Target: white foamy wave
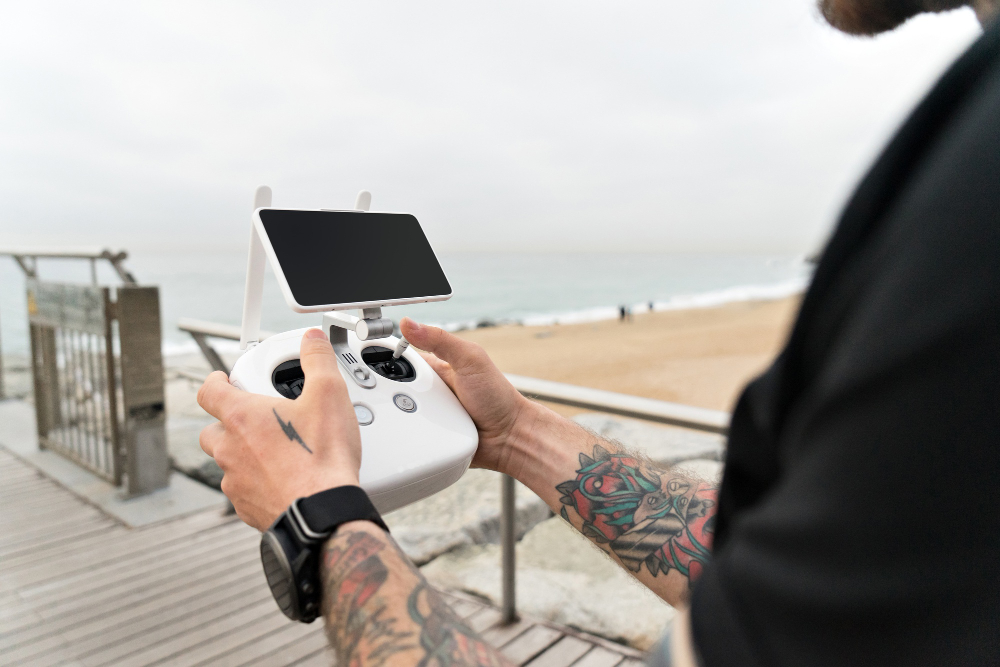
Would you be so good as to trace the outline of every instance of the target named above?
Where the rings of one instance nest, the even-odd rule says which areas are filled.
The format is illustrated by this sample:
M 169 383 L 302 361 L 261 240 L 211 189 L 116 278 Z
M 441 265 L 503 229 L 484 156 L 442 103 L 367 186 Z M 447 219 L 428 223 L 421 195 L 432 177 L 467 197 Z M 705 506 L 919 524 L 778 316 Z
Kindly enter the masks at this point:
M 730 303 L 763 300 L 774 300 L 784 298 L 804 292 L 810 281 L 810 277 L 804 276 L 779 283 L 737 286 L 698 294 L 677 296 L 663 302 L 654 302 L 653 311 L 673 310 L 714 307 Z
M 652 311 L 663 311 L 708 308 L 715 307 L 731 303 L 762 300 L 775 300 L 802 293 L 808 285 L 810 277 L 804 276 L 779 283 L 735 286 L 728 288 L 689 295 L 679 295 L 664 301 L 647 302 L 628 305 L 629 311 L 633 314 L 640 314 Z M 548 326 L 558 324 L 574 324 L 615 319 L 620 316 L 620 306 L 605 306 L 573 311 L 530 315 L 522 318 L 519 323 L 528 326 Z M 454 324 L 451 330 L 458 330 L 471 327 Z

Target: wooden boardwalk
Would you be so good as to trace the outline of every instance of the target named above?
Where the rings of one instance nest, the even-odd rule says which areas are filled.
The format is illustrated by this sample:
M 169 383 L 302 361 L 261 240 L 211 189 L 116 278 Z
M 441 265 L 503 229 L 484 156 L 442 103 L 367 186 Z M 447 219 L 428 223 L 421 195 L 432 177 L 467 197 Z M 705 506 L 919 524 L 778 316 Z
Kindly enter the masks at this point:
M 320 622 L 309 625 L 289 622 L 276 608 L 264 581 L 258 554 L 259 533 L 233 518 L 211 511 L 143 528 L 129 529 L 74 495 L 0 447 L 0 665 L 69 665 L 94 667 L 106 665 L 332 665 Z M 461 593 L 447 593 L 456 611 L 517 664 L 539 667 L 638 667 L 640 654 L 629 648 L 553 624 L 525 619 L 511 625 L 499 625 L 499 610 Z

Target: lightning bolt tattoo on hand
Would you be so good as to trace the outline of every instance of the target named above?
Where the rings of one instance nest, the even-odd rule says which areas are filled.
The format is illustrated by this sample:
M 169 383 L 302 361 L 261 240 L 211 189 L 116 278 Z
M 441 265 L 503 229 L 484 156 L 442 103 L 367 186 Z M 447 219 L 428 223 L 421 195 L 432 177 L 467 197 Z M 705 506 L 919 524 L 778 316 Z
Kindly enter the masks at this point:
M 308 452 L 312 455 L 312 451 L 301 438 L 291 423 L 282 421 L 282 420 L 274 408 L 272 410 L 282 430 L 289 440 L 297 442 Z

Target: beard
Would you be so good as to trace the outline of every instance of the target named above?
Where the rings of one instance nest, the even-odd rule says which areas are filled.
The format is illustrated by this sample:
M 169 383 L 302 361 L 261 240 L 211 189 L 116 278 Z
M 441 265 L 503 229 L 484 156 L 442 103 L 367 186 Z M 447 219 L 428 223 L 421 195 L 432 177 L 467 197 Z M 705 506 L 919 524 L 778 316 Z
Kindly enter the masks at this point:
M 829 24 L 840 31 L 850 34 L 871 36 L 891 30 L 917 14 L 925 12 L 940 12 L 958 8 L 969 4 L 969 0 L 819 0 L 819 9 Z

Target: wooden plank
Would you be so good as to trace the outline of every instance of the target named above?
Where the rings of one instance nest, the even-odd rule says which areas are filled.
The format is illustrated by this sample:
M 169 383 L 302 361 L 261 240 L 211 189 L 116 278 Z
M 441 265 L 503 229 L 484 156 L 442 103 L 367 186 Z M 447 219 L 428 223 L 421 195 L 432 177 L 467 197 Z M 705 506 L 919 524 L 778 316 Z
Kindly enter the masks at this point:
M 278 615 L 283 624 L 265 635 L 257 637 L 234 649 L 213 656 L 209 659 L 198 663 L 199 667 L 210 665 L 214 667 L 238 667 L 264 653 L 270 652 L 291 642 L 302 640 L 312 630 L 309 626 L 296 622 L 290 621 L 278 611 Z
M 190 632 L 204 625 L 210 625 L 227 616 L 264 603 L 274 604 L 270 591 L 263 587 L 252 587 L 216 597 L 207 598 L 202 596 L 164 608 L 161 613 L 131 622 L 124 626 L 112 637 L 101 634 L 73 643 L 73 649 L 84 665 L 102 664 L 127 657 L 157 644 Z
M 78 509 L 71 509 L 71 504 L 61 505 L 47 505 L 35 513 L 19 512 L 15 515 L 6 515 L 0 519 L 0 530 L 20 532 L 34 528 L 51 528 L 55 523 L 70 521 L 81 518 L 101 517 L 113 522 L 111 519 L 95 508 L 85 506 Z
M 459 618 L 464 619 L 478 612 L 483 609 L 483 606 L 470 601 L 448 596 L 446 600 Z
M 54 618 L 67 614 L 83 607 L 94 609 L 107 600 L 121 600 L 122 596 L 134 594 L 138 583 L 142 588 L 163 590 L 179 579 L 187 579 L 210 572 L 224 572 L 228 563 L 234 565 L 254 561 L 255 554 L 252 549 L 252 543 L 246 541 L 246 548 L 235 552 L 224 545 L 204 545 L 212 551 L 194 553 L 199 559 L 176 559 L 159 567 L 149 567 L 148 574 L 141 571 L 134 573 L 123 567 L 122 577 L 117 580 L 112 579 L 92 585 L 84 580 L 81 584 L 82 590 L 69 592 L 65 595 L 48 596 L 33 607 L 45 618 Z
M 165 640 L 153 644 L 140 651 L 127 654 L 116 660 L 103 663 L 109 665 L 146 665 L 161 661 L 168 661 L 173 665 L 179 665 L 186 661 L 190 663 L 191 655 L 197 655 L 213 641 L 220 637 L 228 637 L 233 636 L 234 631 L 249 627 L 260 620 L 272 616 L 274 612 L 280 613 L 272 601 L 265 600 L 234 613 Z M 84 659 L 83 664 L 88 665 L 101 664 Z
M 516 664 L 521 665 L 527 663 L 561 638 L 563 633 L 543 625 L 535 625 L 501 648 L 501 652 Z
M 514 639 L 534 625 L 532 622 L 524 619 L 520 619 L 510 624 L 494 626 L 483 633 L 483 639 L 496 647 L 501 648 L 506 644 Z
M 114 522 L 107 517 L 98 514 L 67 517 L 59 514 L 60 518 L 41 524 L 35 522 L 33 527 L 25 527 L 15 532 L 4 532 L 5 537 L 0 537 L 0 552 L 7 552 L 21 550 L 25 547 L 30 548 L 34 545 L 44 541 L 48 536 L 69 534 L 78 529 L 89 528 L 107 528 L 113 526 Z
M 294 667 L 331 667 L 336 665 L 336 659 L 332 652 L 328 650 L 322 650 L 297 662 L 293 663 Z
M 116 563 L 109 563 L 80 572 L 76 572 L 24 587 L 20 592 L 21 599 L 37 608 L 53 601 L 63 602 L 92 591 L 141 579 L 147 580 L 152 576 L 174 565 L 189 565 L 198 559 L 209 558 L 212 552 L 221 549 L 234 553 L 239 548 L 254 549 L 256 538 L 244 538 L 229 531 L 212 532 L 194 535 L 189 544 L 173 544 L 159 553 L 139 554 Z
M 47 537 L 40 538 L 29 544 L 20 544 L 14 545 L 9 548 L 0 548 L 0 559 L 13 558 L 23 555 L 28 555 L 42 553 L 46 551 L 65 549 L 72 543 L 90 536 L 98 536 L 104 534 L 109 527 L 106 523 L 102 522 L 97 524 L 77 524 L 62 531 L 57 534 L 51 534 Z
M 15 479 L 11 479 L 5 480 L 0 488 L 0 503 L 5 504 L 15 502 L 23 498 L 31 498 L 39 493 L 43 493 L 52 485 L 52 481 L 37 474 L 32 476 L 26 476 Z
M 217 582 L 230 581 L 233 575 L 241 577 L 246 574 L 260 573 L 259 555 L 251 553 L 234 556 L 223 552 L 210 563 L 189 563 L 187 569 L 178 571 L 172 575 L 150 580 L 139 587 L 130 586 L 122 590 L 116 589 L 103 591 L 86 598 L 39 609 L 37 613 L 47 620 L 90 618 L 106 611 L 116 611 L 124 606 L 152 604 L 158 599 L 187 589 L 194 592 L 215 586 Z
M 320 626 L 314 628 L 303 637 L 294 639 L 279 649 L 247 663 L 247 667 L 283 667 L 297 663 L 319 653 L 329 660 L 328 665 L 332 665 L 334 657 L 331 652 L 327 654 L 328 641 L 319 620 L 314 624 Z
M 625 659 L 622 655 L 606 648 L 599 646 L 595 646 L 579 660 L 572 667 L 614 667 Z
M 274 606 L 268 613 L 227 633 L 218 635 L 209 641 L 188 649 L 170 658 L 171 667 L 191 667 L 209 664 L 216 665 L 229 664 L 228 656 L 250 645 L 263 641 L 274 633 L 307 630 L 307 626 L 289 620 Z M 285 643 L 281 642 L 271 648 L 277 648 Z
M 259 585 L 262 579 L 258 563 L 251 562 L 214 572 L 202 577 L 189 577 L 181 579 L 170 586 L 163 586 L 114 599 L 90 610 L 85 607 L 74 614 L 53 618 L 41 617 L 39 622 L 15 629 L 25 639 L 61 632 L 72 642 L 101 632 L 110 627 L 116 627 L 150 615 L 159 614 L 164 607 L 202 596 L 210 598 L 218 593 L 227 591 L 229 587 L 244 587 L 248 585 Z
M 58 508 L 65 512 L 84 512 L 95 509 L 91 506 L 81 503 L 79 499 L 67 493 L 46 492 L 35 497 L 17 499 L 3 504 L 8 508 L 4 516 L 20 516 L 29 517 Z
M 114 613 L 101 615 L 86 622 L 77 622 L 63 628 L 54 627 L 59 624 L 42 622 L 40 630 L 33 627 L 27 631 L 33 636 L 28 641 L 14 642 L 18 654 L 26 657 L 46 655 L 54 646 L 63 646 L 70 650 L 77 645 L 88 645 L 85 640 L 103 637 L 106 640 L 113 640 L 113 636 L 109 637 L 109 628 L 114 628 L 116 637 L 118 630 L 137 623 L 141 623 L 151 618 L 158 620 L 165 616 L 164 609 L 199 602 L 206 599 L 212 601 L 231 591 L 227 588 L 216 590 L 192 589 L 187 587 L 181 596 L 164 596 L 155 600 L 150 604 L 129 607 L 125 606 Z M 7 649 L 3 651 L 5 655 L 16 649 Z M 251 577 L 256 582 L 257 576 Z M 237 590 L 245 587 L 237 586 Z
M 565 636 L 528 663 L 529 667 L 568 667 L 585 654 L 592 648 L 591 644 L 573 636 Z
M 106 539 L 74 544 L 73 555 L 74 566 L 67 566 L 65 553 L 51 553 L 46 558 L 26 556 L 20 559 L 0 562 L 0 588 L 4 587 L 5 580 L 11 576 L 16 576 L 20 582 L 37 582 L 72 571 L 86 570 L 98 565 L 115 563 L 135 553 L 154 552 L 169 544 L 183 543 L 194 534 L 228 522 L 220 522 L 220 517 L 213 511 L 197 514 L 171 522 L 155 530 L 148 528 L 133 530 L 122 528 L 109 529 Z M 108 549 L 112 541 L 115 549 Z
M 641 660 L 632 658 L 628 658 L 619 663 L 618 667 L 645 667 L 645 662 Z
M 467 624 L 475 631 L 480 634 L 500 623 L 503 617 L 502 612 L 496 608 L 486 607 L 466 619 Z

